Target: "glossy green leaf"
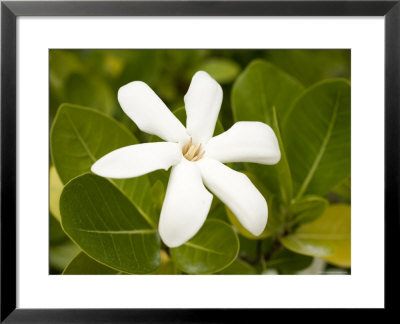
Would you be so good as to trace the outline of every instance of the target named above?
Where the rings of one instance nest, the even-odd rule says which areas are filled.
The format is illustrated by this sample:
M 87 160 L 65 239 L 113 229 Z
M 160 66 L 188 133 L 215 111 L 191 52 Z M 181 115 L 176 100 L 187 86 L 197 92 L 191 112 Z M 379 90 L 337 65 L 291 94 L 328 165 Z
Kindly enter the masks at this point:
M 60 223 L 61 219 L 59 220 L 58 220 L 53 216 L 49 213 L 49 242 L 51 246 L 62 244 L 69 239 L 62 229 Z
M 121 192 L 129 199 L 140 213 L 153 228 L 157 228 L 158 223 L 159 219 L 159 214 L 158 210 L 157 205 L 153 203 L 152 188 L 150 181 L 147 175 L 146 175 L 135 178 L 121 179 L 109 179 L 112 183 L 116 185 Z
M 217 273 L 217 274 L 226 275 L 237 275 L 256 274 L 256 271 L 252 266 L 245 262 L 239 259 L 236 259 L 233 263 L 223 270 Z
M 116 149 L 137 143 L 136 139 L 126 128 L 116 121 L 108 116 L 92 109 L 68 104 L 64 104 L 60 107 L 51 129 L 50 138 L 51 153 L 54 164 L 61 179 L 64 184 L 73 178 L 88 172 L 94 162 L 106 154 Z M 133 202 L 135 206 L 154 228 L 157 226 L 159 216 L 156 212 L 152 203 L 150 182 L 147 175 L 135 178 L 109 180 L 117 185 L 120 190 Z
M 236 259 L 239 249 L 239 241 L 237 236 L 231 226 L 219 220 L 211 219 L 206 221 L 197 234 L 190 240 L 179 247 L 170 249 L 172 259 L 178 268 L 187 273 L 194 274 L 204 274 L 217 272 L 222 270 L 231 264 Z
M 323 259 L 314 257 L 313 260 L 313 262 L 308 267 L 297 272 L 298 275 L 310 275 L 323 274 L 327 274 L 327 272 L 325 270 L 327 264 Z
M 281 152 L 281 160 L 275 165 L 246 164 L 247 169 L 254 174 L 258 175 L 268 189 L 282 199 L 284 202 L 289 203 L 292 197 L 292 185 L 291 174 L 285 151 L 284 142 L 281 136 L 281 123 L 295 99 L 303 92 L 304 88 L 298 81 L 275 66 L 265 61 L 255 59 L 238 78 L 234 85 L 232 92 L 232 108 L 235 121 L 243 120 L 264 122 L 272 127 L 278 139 Z
M 324 214 L 313 222 L 301 226 L 292 234 L 281 239 L 282 244 L 287 248 L 297 253 L 324 258 L 328 262 L 345 267 L 350 267 L 351 263 L 350 254 L 351 246 L 351 225 L 350 206 L 346 205 L 331 205 L 324 213 Z
M 280 127 L 278 122 L 277 115 L 275 107 L 273 107 L 273 118 L 272 127 L 277 137 L 281 153 L 281 158 L 279 162 L 275 165 L 269 167 L 269 169 L 273 169 L 274 172 L 270 176 L 266 175 L 265 177 L 269 183 L 277 183 L 278 181 L 279 192 L 276 192 L 277 196 L 281 197 L 283 201 L 287 204 L 292 200 L 293 192 L 293 185 L 291 173 L 283 141 L 282 139 Z M 260 169 L 263 167 L 258 165 L 255 168 Z M 274 179 L 274 181 L 271 180 Z
M 57 173 L 57 172 L 54 166 L 50 166 L 49 177 L 49 184 L 50 188 L 49 195 L 49 206 L 51 214 L 60 222 L 61 218 L 59 207 L 59 201 L 63 187 L 63 184 Z
M 337 266 L 347 268 L 351 268 L 351 206 L 342 204 L 340 205 L 335 205 L 328 208 L 324 216 L 328 219 L 333 219 L 336 226 L 336 230 L 342 235 L 337 237 L 334 248 L 334 253 L 330 255 L 321 257 L 326 261 Z
M 288 211 L 291 217 L 291 221 L 297 224 L 302 223 L 306 223 L 311 222 L 321 216 L 328 206 L 329 202 L 325 199 L 319 196 L 315 196 L 309 195 L 311 196 L 306 196 L 289 206 Z
M 284 117 L 295 99 L 303 92 L 304 88 L 300 82 L 271 63 L 261 60 L 254 60 L 240 75 L 235 82 L 232 90 L 232 94 L 231 98 L 233 115 L 235 121 L 260 121 L 272 125 L 273 120 L 272 109 L 275 106 L 280 123 Z
M 149 273 L 155 270 L 160 264 L 160 242 L 156 229 L 151 228 L 129 199 L 124 195 L 112 184 L 108 180 L 91 174 L 86 174 L 72 180 L 65 186 L 60 199 L 60 207 L 63 229 L 90 257 L 112 268 L 129 273 Z
M 273 256 L 267 263 L 267 268 L 274 268 L 278 270 L 282 274 L 295 274 L 296 272 L 306 268 L 311 265 L 312 261 L 313 261 L 313 257 L 303 255 L 295 253 L 287 249 L 283 249 L 273 255 Z
M 89 171 L 92 164 L 97 160 L 106 154 L 118 148 L 129 145 L 136 144 L 137 140 L 127 129 L 113 119 L 104 114 L 89 108 L 67 104 L 63 104 L 59 109 L 51 129 L 50 138 L 50 143 L 52 158 L 54 164 L 61 179 L 64 184 L 73 178 Z
M 62 274 L 65 275 L 106 275 L 119 274 L 119 271 L 108 267 L 94 260 L 84 253 L 81 252 L 71 260 L 71 262 L 67 265 Z
M 240 71 L 240 66 L 236 62 L 226 58 L 213 58 L 206 61 L 199 66 L 198 70 L 202 70 L 208 73 L 218 82 L 222 84 L 229 83 L 233 81 Z
M 152 199 L 155 209 L 159 214 L 161 211 L 165 195 L 166 188 L 164 188 L 162 181 L 158 180 L 152 185 L 151 189 Z
M 305 91 L 292 107 L 283 124 L 283 136 L 285 143 L 286 151 L 290 164 L 293 181 L 295 196 L 297 200 L 305 194 L 313 194 L 324 195 L 330 190 L 350 175 L 350 152 L 351 148 L 350 133 L 351 122 L 350 99 L 350 85 L 348 81 L 342 80 L 329 80 L 318 84 Z

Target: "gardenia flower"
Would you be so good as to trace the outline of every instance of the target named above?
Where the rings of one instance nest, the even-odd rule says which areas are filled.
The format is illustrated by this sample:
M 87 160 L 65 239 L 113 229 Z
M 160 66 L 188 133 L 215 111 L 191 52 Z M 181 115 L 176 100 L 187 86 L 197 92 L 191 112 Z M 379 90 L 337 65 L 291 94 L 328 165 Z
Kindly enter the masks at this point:
M 159 222 L 159 233 L 164 243 L 170 247 L 180 246 L 196 234 L 206 220 L 213 197 L 209 190 L 215 194 L 233 213 L 244 227 L 255 236 L 261 235 L 266 225 L 268 216 L 268 209 L 266 201 L 247 176 L 222 164 L 229 162 L 251 162 L 265 164 L 276 164 L 280 159 L 280 151 L 277 139 L 271 127 L 261 122 L 237 122 L 227 131 L 212 138 L 222 101 L 222 89 L 218 83 L 205 72 L 199 71 L 193 77 L 184 99 L 187 117 L 186 129 L 148 85 L 140 81 L 134 81 L 120 88 L 118 94 L 118 100 L 123 110 L 137 125 L 144 132 L 156 135 L 166 141 L 133 145 L 120 148 L 104 156 L 94 163 L 91 169 L 94 174 L 110 178 L 126 178 L 137 177 L 156 170 L 172 168 Z

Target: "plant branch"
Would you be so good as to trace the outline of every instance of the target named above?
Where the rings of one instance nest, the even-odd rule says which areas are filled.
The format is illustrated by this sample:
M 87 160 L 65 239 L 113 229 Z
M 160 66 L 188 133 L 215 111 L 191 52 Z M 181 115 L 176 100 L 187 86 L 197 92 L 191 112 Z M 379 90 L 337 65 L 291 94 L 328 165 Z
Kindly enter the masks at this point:
M 264 256 L 264 260 L 267 261 L 269 261 L 273 256 L 275 254 L 283 248 L 283 246 L 279 239 L 276 239 L 268 251 Z

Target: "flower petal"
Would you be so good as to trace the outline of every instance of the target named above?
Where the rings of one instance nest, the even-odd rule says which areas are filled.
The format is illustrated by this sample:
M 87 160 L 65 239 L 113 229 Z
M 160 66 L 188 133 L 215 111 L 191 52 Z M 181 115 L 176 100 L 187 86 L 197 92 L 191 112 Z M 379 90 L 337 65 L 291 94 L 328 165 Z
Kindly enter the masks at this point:
M 206 189 L 203 185 L 199 169 L 195 163 L 182 159 L 182 161 L 172 169 L 160 217 L 159 228 L 159 232 L 162 239 L 165 244 L 170 247 L 176 247 L 184 243 L 196 234 L 203 224 L 208 214 L 211 204 L 213 196 Z
M 177 164 L 182 158 L 182 155 L 180 145 L 176 143 L 162 142 L 158 142 L 152 143 L 139 144 L 123 147 L 113 151 L 107 154 L 94 163 L 91 168 L 91 171 L 96 174 L 104 177 L 115 178 L 127 178 L 136 177 L 159 169 L 163 169 L 167 170 L 170 166 Z
M 187 131 L 192 137 L 196 144 L 202 143 L 204 144 L 212 137 L 220 109 L 223 95 L 221 86 L 210 76 L 206 72 L 200 71 L 193 76 L 189 89 L 184 98 L 186 112 L 187 114 L 187 121 L 186 125 Z
M 121 106 L 124 111 L 137 125 L 139 129 L 147 133 L 154 134 L 167 141 L 174 142 L 181 142 L 189 140 L 185 128 L 182 124 L 173 114 L 155 93 L 146 83 L 139 81 L 135 81 L 121 87 L 118 92 L 118 99 Z
M 266 226 L 268 215 L 268 208 L 265 199 L 252 183 L 247 176 L 242 173 L 233 170 L 214 159 L 204 158 L 198 162 L 204 184 L 223 202 L 226 204 L 235 215 L 243 226 L 254 235 L 257 236 L 261 234 Z
M 265 164 L 276 164 L 280 159 L 281 155 L 277 138 L 271 127 L 266 124 L 259 122 L 237 122 L 227 131 L 215 137 L 211 138 L 206 147 L 206 156 L 217 160 L 223 163 L 230 162 L 251 162 Z

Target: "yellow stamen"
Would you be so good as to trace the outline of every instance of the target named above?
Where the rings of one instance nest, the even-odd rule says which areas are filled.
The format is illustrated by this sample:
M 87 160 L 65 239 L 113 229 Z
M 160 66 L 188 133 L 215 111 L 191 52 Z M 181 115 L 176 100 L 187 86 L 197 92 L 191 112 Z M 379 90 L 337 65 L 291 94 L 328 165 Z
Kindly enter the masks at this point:
M 202 151 L 199 155 L 195 156 L 192 161 L 197 161 L 201 159 L 204 155 L 205 153 L 205 151 Z
M 201 159 L 204 156 L 205 152 L 206 151 L 202 150 L 202 146 L 201 144 L 197 146 L 198 145 L 194 144 L 193 145 L 192 138 L 190 138 L 189 142 L 182 147 L 182 153 L 185 158 L 190 161 L 197 161 Z
M 192 144 L 192 138 L 190 138 L 189 142 L 183 146 L 182 151 L 183 155 L 185 155 Z
M 193 144 L 192 144 L 189 149 L 187 153 L 186 152 L 185 156 L 188 160 L 192 160 L 195 154 L 197 147 Z

